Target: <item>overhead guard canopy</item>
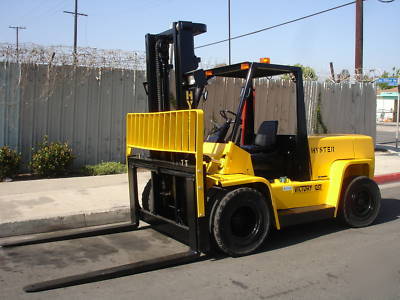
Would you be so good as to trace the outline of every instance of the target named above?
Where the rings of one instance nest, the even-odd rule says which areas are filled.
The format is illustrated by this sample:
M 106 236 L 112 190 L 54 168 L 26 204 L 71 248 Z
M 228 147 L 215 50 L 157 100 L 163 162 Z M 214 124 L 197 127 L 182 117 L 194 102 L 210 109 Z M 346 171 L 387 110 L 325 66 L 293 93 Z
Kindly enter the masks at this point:
M 286 74 L 291 73 L 297 73 L 300 69 L 299 67 L 282 65 L 270 64 L 259 63 L 241 62 L 241 63 L 225 66 L 220 67 L 212 69 L 206 70 L 206 76 L 210 78 L 214 76 L 221 77 L 246 78 L 249 69 L 242 66 L 253 64 L 254 69 L 253 78 L 267 77 Z

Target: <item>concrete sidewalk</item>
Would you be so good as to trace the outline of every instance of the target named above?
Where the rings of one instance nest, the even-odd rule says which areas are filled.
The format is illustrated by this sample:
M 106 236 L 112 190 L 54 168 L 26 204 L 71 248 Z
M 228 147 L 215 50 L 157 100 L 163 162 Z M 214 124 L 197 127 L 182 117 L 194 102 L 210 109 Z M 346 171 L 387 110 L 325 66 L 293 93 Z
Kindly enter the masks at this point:
M 127 173 L 117 175 L 64 178 L 9 182 L 0 182 L 0 237 L 82 227 L 129 221 L 129 198 Z M 138 172 L 139 194 L 150 177 L 148 172 Z
M 116 175 L 49 179 L 25 181 L 7 182 L 0 183 L 0 237 L 51 231 L 129 221 L 129 202 L 127 174 Z M 386 152 L 376 151 L 376 167 L 375 174 L 379 175 L 400 172 L 400 154 L 393 152 Z M 149 178 L 149 172 L 138 172 L 139 196 Z
M 400 152 L 398 152 L 390 150 L 391 151 L 376 151 L 375 154 L 375 176 L 386 174 L 396 173 L 400 172 Z M 384 147 L 386 148 L 381 148 L 384 149 L 389 147 Z

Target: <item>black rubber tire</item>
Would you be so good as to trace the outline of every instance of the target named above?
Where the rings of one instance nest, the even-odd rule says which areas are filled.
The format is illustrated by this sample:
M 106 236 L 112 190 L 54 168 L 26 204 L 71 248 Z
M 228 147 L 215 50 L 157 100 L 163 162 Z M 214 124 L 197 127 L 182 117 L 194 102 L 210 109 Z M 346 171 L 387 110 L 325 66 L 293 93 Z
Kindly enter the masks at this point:
M 231 256 L 240 256 L 249 254 L 255 251 L 264 241 L 268 234 L 270 227 L 270 212 L 264 195 L 257 190 L 252 188 L 245 187 L 233 190 L 224 195 L 221 200 L 217 202 L 212 215 L 212 231 L 214 239 L 219 249 Z
M 142 192 L 142 208 L 149 211 L 149 203 L 150 195 L 152 188 L 152 183 L 150 178 L 149 180 L 146 184 Z
M 341 206 L 340 216 L 346 225 L 357 228 L 368 226 L 374 222 L 380 210 L 381 202 L 381 194 L 378 185 L 371 179 L 365 176 L 359 176 L 353 178 L 346 188 L 342 201 Z

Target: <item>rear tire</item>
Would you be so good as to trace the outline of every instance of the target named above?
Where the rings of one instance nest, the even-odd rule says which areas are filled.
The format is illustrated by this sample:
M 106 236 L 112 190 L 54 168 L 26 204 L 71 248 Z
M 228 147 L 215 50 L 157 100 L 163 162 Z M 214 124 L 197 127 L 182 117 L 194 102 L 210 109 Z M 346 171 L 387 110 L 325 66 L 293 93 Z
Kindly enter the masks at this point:
M 381 204 L 381 197 L 379 188 L 375 182 L 366 176 L 360 176 L 352 179 L 346 189 L 342 202 L 340 214 L 342 219 L 348 226 L 358 228 L 368 226 L 374 222 L 379 212 Z
M 266 200 L 264 195 L 254 188 L 238 188 L 225 194 L 221 200 L 216 203 L 215 209 L 212 215 L 212 233 L 218 247 L 227 254 L 233 256 L 238 256 L 250 254 L 258 248 L 264 241 L 270 229 L 270 214 Z

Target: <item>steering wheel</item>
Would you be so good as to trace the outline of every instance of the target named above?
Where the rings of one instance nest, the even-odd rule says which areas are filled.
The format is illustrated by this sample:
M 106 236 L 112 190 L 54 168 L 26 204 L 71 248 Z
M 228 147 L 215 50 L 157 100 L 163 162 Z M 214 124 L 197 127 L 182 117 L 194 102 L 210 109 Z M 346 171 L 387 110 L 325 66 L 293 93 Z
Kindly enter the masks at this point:
M 235 120 L 236 116 L 236 113 L 233 112 L 229 110 L 220 110 L 219 112 L 221 116 L 225 121 L 230 121 L 228 120 L 232 121 L 233 120 L 226 115 L 228 114 L 232 115 Z

